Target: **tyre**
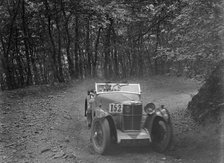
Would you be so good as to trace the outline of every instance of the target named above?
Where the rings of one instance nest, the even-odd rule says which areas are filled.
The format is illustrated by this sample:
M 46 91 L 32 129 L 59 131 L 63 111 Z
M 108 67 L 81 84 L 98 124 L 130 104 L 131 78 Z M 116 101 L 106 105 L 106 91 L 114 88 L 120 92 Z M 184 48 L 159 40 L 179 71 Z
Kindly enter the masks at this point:
M 163 118 L 158 117 L 153 121 L 152 132 L 151 130 L 152 145 L 153 149 L 158 152 L 164 152 L 169 149 L 170 146 L 172 141 L 173 132 L 172 127 L 172 122 L 171 124 L 170 119 L 168 122 L 163 119 Z
M 97 120 L 93 122 L 91 133 L 91 139 L 93 147 L 96 152 L 100 154 L 106 154 L 108 151 L 111 141 L 110 132 L 110 128 L 108 120 L 106 118 L 102 120 Z
M 89 128 L 90 130 L 92 123 L 92 111 L 88 111 L 87 114 L 86 118 L 87 117 L 86 119 L 87 123 L 88 130 Z
M 86 118 L 87 114 L 87 109 L 88 105 L 87 98 L 85 100 L 85 106 L 84 115 Z

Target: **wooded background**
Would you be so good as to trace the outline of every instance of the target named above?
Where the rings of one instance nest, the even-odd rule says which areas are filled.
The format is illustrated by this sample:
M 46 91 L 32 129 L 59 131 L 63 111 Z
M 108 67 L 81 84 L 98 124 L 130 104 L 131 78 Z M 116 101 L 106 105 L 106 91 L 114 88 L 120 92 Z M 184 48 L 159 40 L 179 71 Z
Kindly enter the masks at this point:
M 160 74 L 180 75 L 184 75 L 188 77 L 206 77 L 217 63 L 223 58 L 223 41 L 224 35 L 223 16 L 223 11 L 224 5 L 222 0 L 107 0 L 0 0 L 0 84 L 2 90 L 9 89 L 14 89 L 36 84 L 44 84 L 58 82 L 65 82 L 75 78 L 79 78 L 94 77 L 100 74 L 105 78 L 114 78 L 141 77 Z

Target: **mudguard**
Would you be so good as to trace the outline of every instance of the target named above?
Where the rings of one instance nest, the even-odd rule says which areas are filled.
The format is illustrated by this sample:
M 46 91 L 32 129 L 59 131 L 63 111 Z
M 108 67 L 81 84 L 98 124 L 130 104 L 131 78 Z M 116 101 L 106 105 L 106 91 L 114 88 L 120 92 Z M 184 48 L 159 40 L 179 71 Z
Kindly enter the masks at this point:
M 109 113 L 104 110 L 103 109 L 98 107 L 99 108 L 94 109 L 94 116 L 95 114 L 94 118 L 103 118 L 109 115 Z
M 143 128 L 139 131 L 123 132 L 120 130 L 116 128 L 114 120 L 112 116 L 108 113 L 101 109 L 97 109 L 97 110 L 94 121 L 95 120 L 101 120 L 105 118 L 108 120 L 110 127 L 111 134 L 112 138 L 116 143 L 120 143 L 122 139 L 123 140 L 130 140 L 134 139 L 135 140 L 139 139 L 144 140 L 148 140 L 148 142 L 151 142 L 151 138 L 149 133 L 147 129 Z
M 167 123 L 171 123 L 170 114 L 166 108 L 157 108 L 154 113 L 150 115 L 146 118 L 145 125 L 144 125 L 149 131 L 150 133 L 152 129 L 153 122 L 157 116 L 158 117 L 163 118 Z

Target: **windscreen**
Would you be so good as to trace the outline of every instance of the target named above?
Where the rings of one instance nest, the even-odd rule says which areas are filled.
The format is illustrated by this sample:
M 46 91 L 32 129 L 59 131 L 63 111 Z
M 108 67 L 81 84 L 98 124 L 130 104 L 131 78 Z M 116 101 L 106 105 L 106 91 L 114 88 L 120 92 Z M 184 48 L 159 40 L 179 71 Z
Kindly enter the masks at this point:
M 96 89 L 95 87 L 97 93 L 101 93 L 114 92 L 120 92 L 135 93 L 139 94 L 141 93 L 140 86 L 139 84 L 135 84 L 123 83 L 96 83 Z

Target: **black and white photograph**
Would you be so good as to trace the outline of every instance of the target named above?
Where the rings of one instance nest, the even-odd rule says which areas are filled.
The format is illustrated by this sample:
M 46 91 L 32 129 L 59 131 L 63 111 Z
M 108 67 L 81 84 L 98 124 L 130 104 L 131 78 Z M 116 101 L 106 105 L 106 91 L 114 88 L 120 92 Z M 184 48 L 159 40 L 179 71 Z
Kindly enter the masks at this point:
M 0 0 L 0 163 L 224 163 L 224 0 Z

